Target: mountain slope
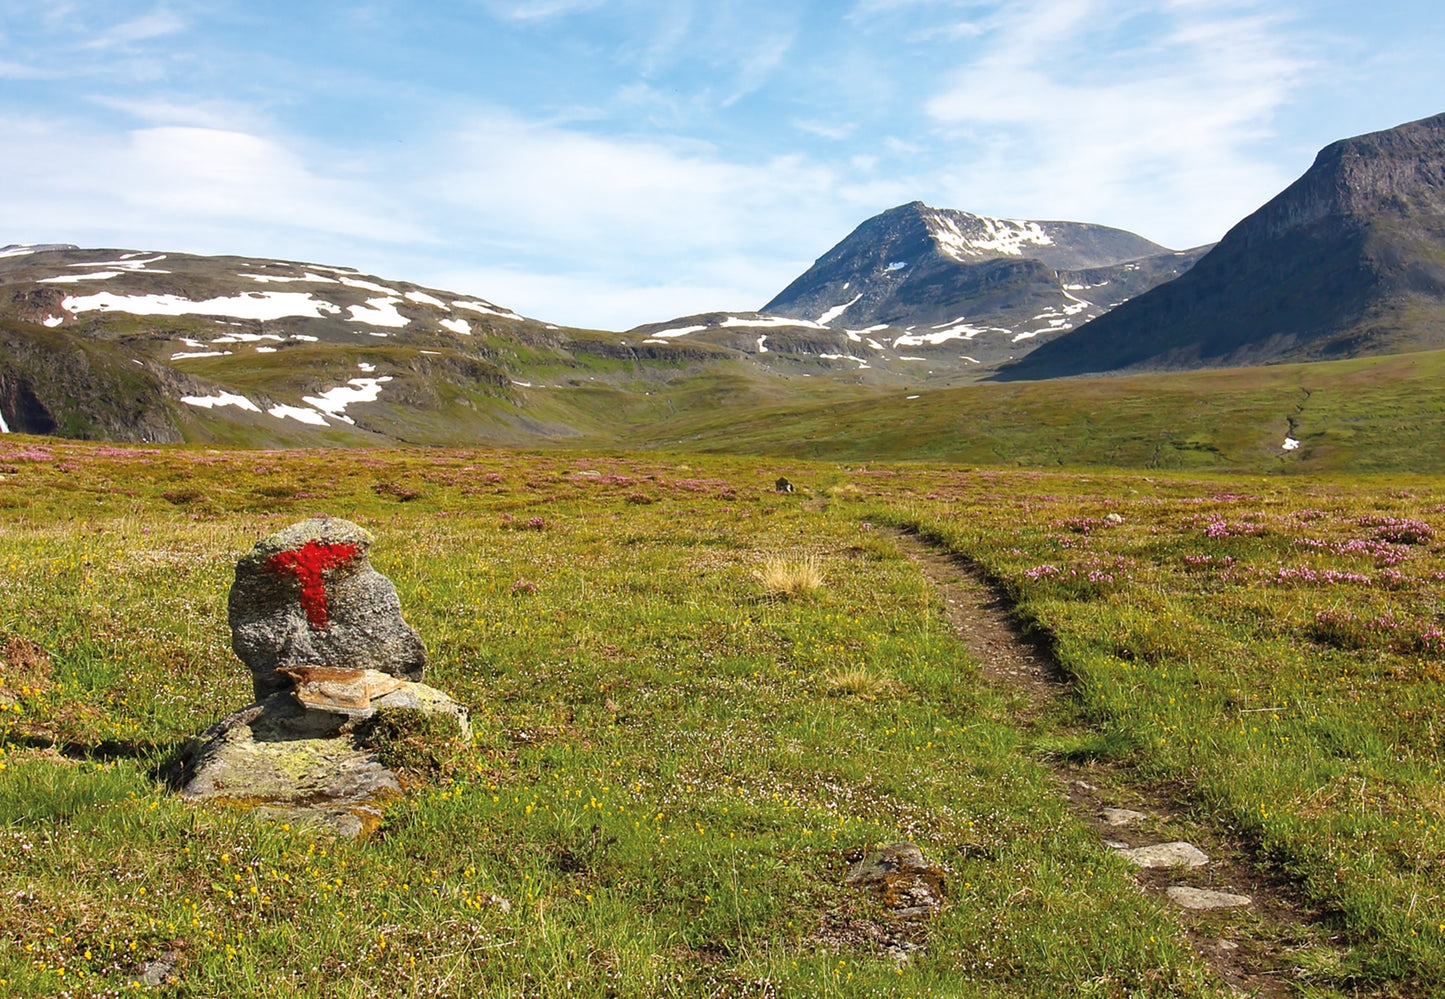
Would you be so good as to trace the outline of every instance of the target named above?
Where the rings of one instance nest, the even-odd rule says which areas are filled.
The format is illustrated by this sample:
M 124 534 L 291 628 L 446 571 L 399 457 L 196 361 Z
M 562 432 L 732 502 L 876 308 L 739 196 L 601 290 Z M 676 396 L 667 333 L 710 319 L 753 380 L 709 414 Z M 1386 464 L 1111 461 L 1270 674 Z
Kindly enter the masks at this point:
M 1393 353 L 1445 346 L 1445 114 L 1391 129 L 1339 141 L 1322 150 L 1307 173 L 1233 229 L 1193 269 L 1004 368 L 1001 378 L 1046 378 L 1094 372 L 1227 366 Z
M 965 349 L 968 362 L 987 367 L 1021 353 L 1188 269 L 1204 249 L 1176 253 L 1124 230 L 1072 222 L 1041 222 L 996 219 L 912 202 L 866 220 L 763 308 L 763 312 L 873 335 L 874 339 L 940 363 L 957 360 L 958 349 Z

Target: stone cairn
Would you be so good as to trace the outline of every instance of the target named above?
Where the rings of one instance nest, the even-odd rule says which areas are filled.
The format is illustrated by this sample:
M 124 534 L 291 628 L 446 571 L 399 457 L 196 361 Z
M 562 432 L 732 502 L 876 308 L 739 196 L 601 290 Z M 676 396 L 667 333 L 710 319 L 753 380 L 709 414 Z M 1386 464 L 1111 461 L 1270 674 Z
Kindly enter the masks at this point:
M 404 621 L 394 585 L 367 562 L 371 533 L 342 519 L 313 518 L 266 537 L 238 562 L 228 602 L 233 649 L 251 671 L 256 702 L 213 725 L 185 752 L 180 777 L 185 798 L 226 802 L 258 810 L 264 817 L 301 826 L 319 826 L 349 837 L 363 836 L 379 826 L 384 805 L 403 793 L 397 775 L 382 764 L 366 742 L 369 721 L 381 712 L 439 716 L 455 724 L 457 739 L 471 738 L 467 709 L 422 681 L 427 650 L 414 629 Z

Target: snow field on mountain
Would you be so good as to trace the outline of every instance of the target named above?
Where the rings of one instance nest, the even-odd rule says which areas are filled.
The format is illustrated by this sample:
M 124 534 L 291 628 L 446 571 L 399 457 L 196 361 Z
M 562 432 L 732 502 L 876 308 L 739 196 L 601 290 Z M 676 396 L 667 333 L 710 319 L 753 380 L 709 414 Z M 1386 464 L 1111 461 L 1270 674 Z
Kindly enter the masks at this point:
M 340 308 L 331 303 L 316 299 L 307 293 L 267 291 L 196 301 L 169 294 L 124 295 L 102 292 L 87 296 L 69 296 L 62 301 L 62 308 L 73 314 L 91 311 L 114 311 L 137 315 L 155 315 L 176 316 L 189 315 L 218 316 L 263 321 L 297 317 L 323 318 L 340 313 Z

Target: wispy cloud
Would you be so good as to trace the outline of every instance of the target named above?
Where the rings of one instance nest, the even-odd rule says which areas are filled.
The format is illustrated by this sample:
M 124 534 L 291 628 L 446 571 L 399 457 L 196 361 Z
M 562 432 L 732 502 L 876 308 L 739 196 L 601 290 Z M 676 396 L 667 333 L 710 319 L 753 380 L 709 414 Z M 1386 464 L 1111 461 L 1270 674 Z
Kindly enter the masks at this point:
M 103 30 L 83 43 L 84 48 L 95 49 L 117 48 L 174 34 L 184 31 L 188 25 L 185 20 L 171 11 L 161 9 Z
M 1243 3 L 1224 7 L 1180 2 L 1116 4 L 1081 0 L 1034 0 L 1003 6 L 993 18 L 981 55 L 955 70 L 925 107 L 947 136 L 980 152 L 975 160 L 952 171 L 941 186 L 958 192 L 988 190 L 1001 202 L 995 209 L 1099 219 L 1152 232 L 1186 233 L 1186 242 L 1212 239 L 1257 204 L 1257 192 L 1274 190 L 1285 179 L 1278 167 L 1251 153 L 1253 144 L 1269 135 L 1274 113 L 1289 100 L 1308 63 L 1292 49 L 1285 22 Z
M 234 252 L 266 252 L 285 257 L 287 244 L 364 239 L 383 242 L 430 241 L 433 236 L 389 206 L 378 184 L 328 175 L 276 140 L 242 132 L 198 127 L 160 127 L 91 136 L 80 142 L 64 126 L 28 119 L 0 120 L 10 150 L 4 185 L 0 185 L 0 212 L 13 232 L 95 242 L 123 234 L 126 241 Z
M 852 123 L 843 123 L 837 124 L 811 119 L 795 119 L 793 123 L 795 127 L 803 131 L 831 140 L 839 140 L 846 139 L 854 133 L 856 126 Z
M 483 6 L 494 16 L 514 22 L 542 22 L 572 14 L 593 10 L 603 6 L 607 0 L 483 0 Z

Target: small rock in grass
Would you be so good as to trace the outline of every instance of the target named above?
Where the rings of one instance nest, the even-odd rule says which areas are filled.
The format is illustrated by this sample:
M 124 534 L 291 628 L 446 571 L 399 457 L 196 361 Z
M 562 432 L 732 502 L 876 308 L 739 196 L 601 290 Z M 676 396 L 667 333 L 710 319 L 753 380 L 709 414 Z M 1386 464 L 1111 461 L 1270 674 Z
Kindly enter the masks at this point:
M 1121 515 L 1115 512 L 1111 512 L 1104 517 L 1104 521 L 1110 524 L 1115 525 L 1123 523 L 1125 518 Z
M 1167 889 L 1166 893 L 1170 899 L 1184 908 L 1192 910 L 1208 910 L 1243 907 L 1251 905 L 1253 900 L 1248 896 L 1183 886 L 1172 886 Z
M 885 846 L 869 854 L 849 871 L 846 881 L 849 886 L 866 889 L 877 893 L 885 905 L 898 916 L 906 919 L 930 915 L 942 904 L 944 871 L 927 862 L 919 848 L 911 842 L 897 842 Z
M 1127 826 L 1145 820 L 1148 816 L 1143 813 L 1134 810 L 1121 808 L 1106 808 L 1101 811 L 1100 815 L 1108 825 L 1118 827 Z
M 1201 867 L 1208 863 L 1208 857 L 1196 847 L 1186 842 L 1178 841 L 1167 843 L 1150 845 L 1119 851 L 1127 859 L 1137 866 L 1145 868 L 1189 867 Z
M 179 958 L 177 952 L 167 951 L 156 960 L 148 962 L 142 966 L 135 980 L 137 984 L 147 987 L 155 988 L 174 982 L 174 974 Z
M 1123 841 L 1106 839 L 1103 842 L 1106 847 L 1113 850 L 1120 851 L 1129 849 L 1129 844 Z
M 417 633 L 405 622 L 394 585 L 369 565 L 366 554 L 373 540 L 369 532 L 346 520 L 322 517 L 305 520 L 263 539 L 238 563 L 229 598 L 229 617 L 234 650 L 251 670 L 256 701 L 293 686 L 287 671 L 306 666 L 376 671 L 419 683 L 423 678 L 426 650 Z

